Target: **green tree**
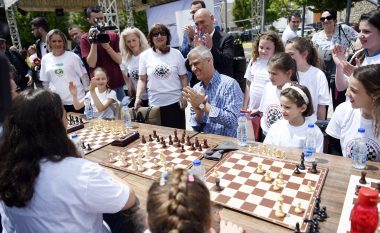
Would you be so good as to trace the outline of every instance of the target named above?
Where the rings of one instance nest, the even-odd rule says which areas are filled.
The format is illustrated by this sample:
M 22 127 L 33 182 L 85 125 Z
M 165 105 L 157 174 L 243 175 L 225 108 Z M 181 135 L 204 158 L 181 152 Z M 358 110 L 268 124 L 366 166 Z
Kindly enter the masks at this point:
M 232 13 L 235 21 L 243 20 L 247 20 L 248 21 L 236 22 L 236 24 L 237 26 L 246 28 L 250 28 L 251 26 L 251 22 L 250 20 L 252 16 L 251 14 L 251 10 L 252 0 L 235 0 L 234 4 L 233 5 Z

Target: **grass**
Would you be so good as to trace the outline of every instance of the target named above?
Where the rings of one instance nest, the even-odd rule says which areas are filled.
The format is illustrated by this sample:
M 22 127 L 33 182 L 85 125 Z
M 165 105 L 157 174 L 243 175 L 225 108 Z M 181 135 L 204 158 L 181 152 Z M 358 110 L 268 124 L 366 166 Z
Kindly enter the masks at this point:
M 246 49 L 252 49 L 252 42 L 244 42 L 243 44 L 243 48 Z

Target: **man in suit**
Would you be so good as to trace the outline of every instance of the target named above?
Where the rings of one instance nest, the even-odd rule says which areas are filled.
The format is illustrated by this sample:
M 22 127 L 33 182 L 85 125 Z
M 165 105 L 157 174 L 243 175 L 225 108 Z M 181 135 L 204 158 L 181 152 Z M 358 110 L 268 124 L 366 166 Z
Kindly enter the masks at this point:
M 208 9 L 202 8 L 197 10 L 194 16 L 194 21 L 199 33 L 194 36 L 194 42 L 195 46 L 203 45 L 210 49 L 213 57 L 215 69 L 219 71 L 220 74 L 223 74 L 233 78 L 233 68 L 234 46 L 234 40 L 232 36 L 228 34 L 214 29 L 214 17 Z

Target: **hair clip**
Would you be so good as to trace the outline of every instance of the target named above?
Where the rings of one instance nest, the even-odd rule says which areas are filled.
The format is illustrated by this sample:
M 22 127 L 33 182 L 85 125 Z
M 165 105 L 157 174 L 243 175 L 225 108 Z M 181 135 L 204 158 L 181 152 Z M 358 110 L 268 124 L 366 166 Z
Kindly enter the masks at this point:
M 194 183 L 192 182 L 194 182 L 194 178 L 193 174 L 189 174 L 188 177 L 188 182 Z

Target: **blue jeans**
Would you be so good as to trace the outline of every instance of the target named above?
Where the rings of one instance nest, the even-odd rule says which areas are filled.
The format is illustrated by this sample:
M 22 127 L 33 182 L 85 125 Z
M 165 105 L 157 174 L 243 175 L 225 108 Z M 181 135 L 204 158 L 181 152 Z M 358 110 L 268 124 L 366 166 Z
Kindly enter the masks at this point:
M 124 86 L 112 89 L 116 92 L 116 95 L 117 99 L 121 102 L 124 97 L 125 97 L 125 93 L 123 87 Z

